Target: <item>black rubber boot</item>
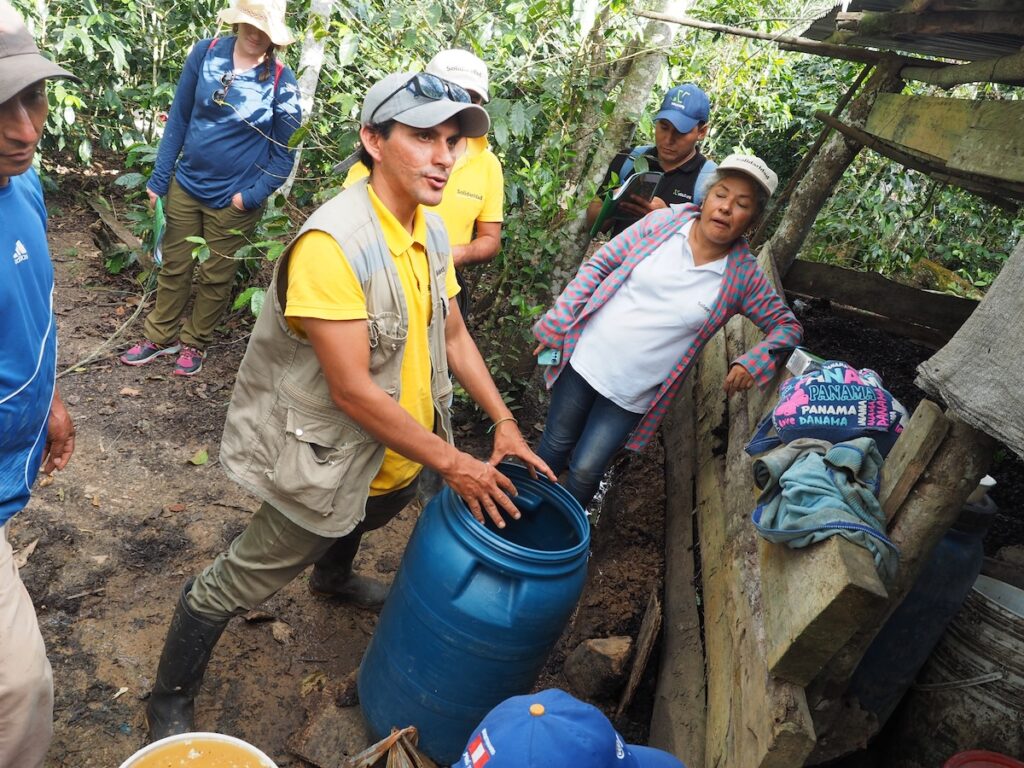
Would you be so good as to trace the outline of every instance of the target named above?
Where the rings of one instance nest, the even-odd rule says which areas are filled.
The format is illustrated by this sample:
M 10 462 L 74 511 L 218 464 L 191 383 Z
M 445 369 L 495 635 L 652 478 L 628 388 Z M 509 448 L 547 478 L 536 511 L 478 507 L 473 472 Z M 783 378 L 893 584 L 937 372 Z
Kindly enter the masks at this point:
M 215 621 L 199 616 L 189 609 L 185 597 L 192 585 L 191 579 L 183 589 L 173 616 L 157 670 L 155 683 L 149 699 L 146 714 L 150 740 L 154 741 L 172 735 L 194 731 L 194 700 L 199 690 L 211 654 L 229 620 Z
M 350 603 L 369 609 L 377 609 L 382 606 L 389 592 L 388 586 L 378 580 L 353 574 L 353 562 L 361 540 L 362 532 L 358 529 L 337 541 L 331 547 L 315 564 L 309 577 L 309 589 L 315 595 Z

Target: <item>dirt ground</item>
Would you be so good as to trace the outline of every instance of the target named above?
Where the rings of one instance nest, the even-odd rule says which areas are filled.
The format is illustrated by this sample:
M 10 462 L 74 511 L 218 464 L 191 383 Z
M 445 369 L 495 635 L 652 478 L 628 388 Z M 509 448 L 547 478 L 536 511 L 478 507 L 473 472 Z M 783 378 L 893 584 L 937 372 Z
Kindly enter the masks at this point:
M 134 312 L 142 292 L 134 273 L 108 276 L 88 230 L 95 217 L 78 202 L 50 194 L 50 242 L 56 273 L 60 348 L 61 392 L 77 426 L 76 452 L 67 470 L 36 486 L 31 504 L 10 525 L 13 547 L 29 555 L 21 574 L 36 604 L 55 677 L 55 736 L 46 766 L 82 768 L 115 766 L 144 744 L 143 712 L 169 619 L 183 582 L 210 562 L 242 530 L 257 502 L 224 477 L 217 462 L 220 433 L 235 374 L 247 341 L 248 317 L 238 312 L 227 318 L 201 374 L 189 380 L 170 375 L 174 363 L 166 358 L 137 369 L 121 366 L 113 355 L 140 333 L 138 321 L 118 347 L 90 365 L 78 366 Z M 215 650 L 196 709 L 199 728 L 232 734 L 258 745 L 281 766 L 307 765 L 288 751 L 287 738 L 301 729 L 321 686 L 341 680 L 356 668 L 375 626 L 376 613 L 313 598 L 304 575 L 265 604 L 255 620 L 234 619 Z M 582 638 L 637 633 L 650 589 L 660 588 L 663 553 L 662 480 L 657 446 L 649 454 L 629 460 L 619 473 L 621 487 L 631 489 L 625 512 L 603 515 L 616 523 L 615 547 L 599 547 L 600 532 L 595 528 L 591 580 L 579 609 L 538 686 L 563 685 L 561 662 Z M 419 511 L 414 504 L 389 526 L 364 538 L 356 569 L 391 581 Z M 619 727 L 628 739 L 646 737 L 653 671 Z M 483 432 L 464 412 L 459 418 L 465 443 L 478 455 L 489 453 Z M 202 450 L 210 457 L 205 463 L 191 463 Z

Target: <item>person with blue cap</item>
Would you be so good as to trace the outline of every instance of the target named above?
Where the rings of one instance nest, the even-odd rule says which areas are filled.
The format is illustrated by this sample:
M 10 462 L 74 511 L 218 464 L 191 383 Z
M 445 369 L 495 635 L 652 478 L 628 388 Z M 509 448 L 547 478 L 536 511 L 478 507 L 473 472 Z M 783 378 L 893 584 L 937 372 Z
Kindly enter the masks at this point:
M 486 715 L 470 737 L 461 759 L 452 768 L 577 768 L 686 768 L 681 761 L 669 753 L 649 747 L 627 744 L 600 710 L 559 689 L 549 689 L 538 693 L 512 697 L 499 704 Z
M 638 159 L 643 158 L 649 170 L 663 173 L 651 199 L 634 196 L 619 204 L 616 214 L 611 220 L 611 236 L 617 235 L 630 225 L 650 212 L 673 204 L 690 203 L 700 204 L 706 184 L 718 166 L 699 152 L 698 143 L 707 136 L 711 102 L 705 92 L 693 83 L 684 83 L 670 89 L 663 98 L 660 110 L 654 117 L 655 144 L 637 146 L 626 152 L 619 153 L 613 161 L 600 188 L 601 194 L 590 203 L 587 212 L 587 226 L 592 227 L 600 214 L 605 192 L 625 183 L 636 170 Z

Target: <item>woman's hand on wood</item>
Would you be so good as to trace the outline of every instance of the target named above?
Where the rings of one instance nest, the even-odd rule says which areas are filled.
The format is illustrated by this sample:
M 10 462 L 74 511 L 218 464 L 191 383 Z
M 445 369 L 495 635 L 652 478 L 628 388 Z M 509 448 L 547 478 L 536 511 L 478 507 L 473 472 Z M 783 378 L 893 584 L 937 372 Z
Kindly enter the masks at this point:
M 723 387 L 728 397 L 742 391 L 748 390 L 754 385 L 754 380 L 751 374 L 741 365 L 737 363 L 732 365 L 724 381 Z

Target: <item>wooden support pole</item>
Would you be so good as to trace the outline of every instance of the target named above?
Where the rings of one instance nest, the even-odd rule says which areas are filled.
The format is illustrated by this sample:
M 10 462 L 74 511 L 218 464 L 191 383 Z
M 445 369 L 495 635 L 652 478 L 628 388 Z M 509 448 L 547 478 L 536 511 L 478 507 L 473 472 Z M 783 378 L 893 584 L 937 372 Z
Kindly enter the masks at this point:
M 808 702 L 813 712 L 818 744 L 807 765 L 816 765 L 847 753 L 859 747 L 873 734 L 850 726 L 850 709 L 843 696 L 854 670 L 889 615 L 909 592 L 935 546 L 956 519 L 967 498 L 990 467 L 995 445 L 994 439 L 947 414 L 950 424 L 947 434 L 924 471 L 901 505 L 888 534 L 900 550 L 900 565 L 894 582 L 889 585 L 890 601 L 872 620 L 865 622 L 847 645 L 839 651 L 807 689 Z
M 828 200 L 835 186 L 862 146 L 840 134 L 833 134 L 826 141 L 821 151 L 808 167 L 807 172 L 794 190 L 786 211 L 768 242 L 771 246 L 776 274 L 783 278 L 795 259 L 818 213 Z M 846 123 L 860 126 L 864 125 L 879 92 L 899 92 L 904 82 L 896 75 L 901 66 L 900 61 L 891 59 L 876 68 L 865 84 L 860 95 L 851 102 L 846 113 Z
M 894 57 L 900 60 L 907 66 L 913 65 L 919 67 L 944 66 L 945 62 L 910 56 L 900 56 L 863 48 L 826 43 L 797 36 L 764 33 L 733 26 L 705 22 L 688 16 L 677 16 L 649 11 L 637 11 L 636 15 L 693 28 L 717 32 L 742 37 L 776 43 L 783 49 L 870 64 L 876 64 Z
M 962 84 L 984 82 L 1018 85 L 1024 83 L 1024 52 L 991 59 L 937 68 L 908 65 L 901 70 L 900 75 L 903 79 L 921 81 L 947 88 Z
M 840 30 L 850 30 L 862 37 L 887 37 L 901 35 L 934 35 L 957 34 L 973 35 L 1006 33 L 1024 29 L 1024 13 L 1003 11 L 957 11 L 935 12 L 930 9 L 926 12 L 838 12 L 836 19 L 836 28 Z
M 1003 180 L 997 180 L 957 171 L 939 163 L 929 162 L 919 157 L 900 150 L 855 126 L 845 124 L 822 111 L 817 111 L 814 116 L 850 139 L 904 166 L 938 178 L 937 174 L 942 174 L 941 180 L 946 180 L 980 194 L 986 194 L 994 198 L 993 203 L 1000 199 L 1002 206 L 1015 210 L 1018 206 L 1006 200 L 1006 194 L 1018 199 L 1024 199 L 1024 184 Z

